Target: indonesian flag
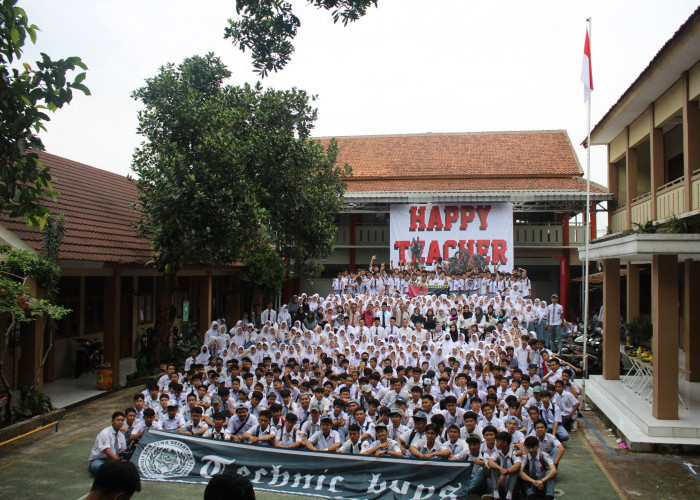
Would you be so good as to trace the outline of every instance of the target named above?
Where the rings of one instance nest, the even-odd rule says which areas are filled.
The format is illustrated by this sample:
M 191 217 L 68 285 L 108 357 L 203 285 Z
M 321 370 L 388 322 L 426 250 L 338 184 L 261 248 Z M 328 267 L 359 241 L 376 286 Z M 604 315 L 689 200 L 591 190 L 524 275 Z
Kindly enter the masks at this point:
M 586 33 L 581 73 L 581 79 L 584 85 L 584 101 L 585 103 L 589 102 L 591 93 L 593 89 L 592 70 L 591 58 L 590 43 L 588 29 L 586 29 Z

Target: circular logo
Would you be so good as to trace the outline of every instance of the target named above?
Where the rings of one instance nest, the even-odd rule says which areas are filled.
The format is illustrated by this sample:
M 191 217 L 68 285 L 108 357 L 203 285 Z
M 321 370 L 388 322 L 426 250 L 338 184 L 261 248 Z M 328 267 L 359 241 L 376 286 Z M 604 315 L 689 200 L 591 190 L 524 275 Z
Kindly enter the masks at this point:
M 139 457 L 138 464 L 143 475 L 147 478 L 160 480 L 187 476 L 193 470 L 195 463 L 195 459 L 189 447 L 180 441 L 172 440 L 164 440 L 146 445 Z

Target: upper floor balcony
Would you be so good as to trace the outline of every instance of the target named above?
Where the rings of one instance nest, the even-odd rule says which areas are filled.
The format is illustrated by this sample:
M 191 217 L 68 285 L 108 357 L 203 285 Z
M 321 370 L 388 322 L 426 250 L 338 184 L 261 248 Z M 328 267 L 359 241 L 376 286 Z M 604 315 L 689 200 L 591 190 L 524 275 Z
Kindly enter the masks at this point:
M 583 246 L 585 235 L 583 225 L 568 225 L 568 244 L 565 244 L 564 226 L 555 224 L 522 225 L 517 224 L 513 226 L 515 246 L 520 248 L 557 247 L 563 248 Z M 389 233 L 389 225 L 355 225 L 354 244 L 350 238 L 352 229 L 348 226 L 340 226 L 335 237 L 335 248 L 387 248 L 390 240 Z

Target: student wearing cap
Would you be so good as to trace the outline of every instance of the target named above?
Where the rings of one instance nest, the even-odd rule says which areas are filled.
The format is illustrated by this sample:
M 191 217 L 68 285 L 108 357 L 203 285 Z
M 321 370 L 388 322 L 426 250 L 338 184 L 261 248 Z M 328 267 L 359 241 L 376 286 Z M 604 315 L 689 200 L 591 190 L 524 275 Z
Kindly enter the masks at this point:
M 172 432 L 176 432 L 185 424 L 185 420 L 179 412 L 179 406 L 177 401 L 173 400 L 169 400 L 167 404 L 167 414 L 160 419 L 160 423 L 164 431 Z
M 376 440 L 371 443 L 368 448 L 361 452 L 362 455 L 373 455 L 378 457 L 385 456 L 390 456 L 398 458 L 402 457 L 402 454 L 400 446 L 395 440 L 388 438 L 388 433 L 387 426 L 383 424 L 378 424 L 375 428 Z
M 209 408 L 204 412 L 204 420 L 210 428 L 214 425 L 214 415 L 220 412 L 224 412 L 223 405 L 221 398 L 218 394 L 214 394 L 211 398 L 211 404 Z M 228 415 L 226 418 L 226 423 L 228 423 Z M 226 412 L 228 413 L 230 417 L 230 413 Z
M 402 448 L 404 458 L 408 458 L 412 455 L 409 450 L 411 446 L 416 444 L 425 437 L 425 430 L 427 426 L 428 416 L 423 410 L 416 410 L 413 415 L 413 429 L 408 430 L 398 438 L 398 442 Z
M 320 425 L 321 407 L 315 402 L 309 405 L 309 411 L 307 420 L 301 426 L 301 431 L 304 441 L 310 437 L 321 429 Z
M 403 434 L 410 429 L 404 423 L 404 414 L 402 410 L 396 407 L 390 409 L 389 417 L 390 421 L 387 426 L 388 436 L 390 439 L 397 440 L 399 436 Z
M 256 416 L 251 414 L 245 403 L 239 403 L 236 405 L 235 414 L 230 419 L 227 428 L 231 435 L 231 440 L 238 442 L 243 442 L 243 434 L 247 432 L 249 429 L 258 424 L 258 420 Z
M 341 446 L 342 442 L 338 433 L 332 429 L 332 418 L 327 416 L 323 416 L 320 421 L 321 430 L 314 433 L 310 438 L 306 440 L 306 446 L 311 451 L 317 451 L 332 452 L 336 450 Z

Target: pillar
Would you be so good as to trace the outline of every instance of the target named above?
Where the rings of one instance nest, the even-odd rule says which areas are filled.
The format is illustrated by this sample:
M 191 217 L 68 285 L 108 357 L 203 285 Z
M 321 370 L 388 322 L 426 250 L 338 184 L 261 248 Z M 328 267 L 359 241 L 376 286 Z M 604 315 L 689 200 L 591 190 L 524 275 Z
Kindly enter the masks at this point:
M 112 388 L 116 388 L 119 384 L 120 370 L 121 304 L 121 273 L 119 268 L 115 268 L 112 276 L 105 278 L 105 323 L 103 343 L 104 349 L 104 355 L 103 360 L 105 364 L 109 363 L 113 369 Z
M 605 259 L 603 262 L 604 271 L 603 280 L 603 291 L 604 313 L 603 329 L 604 333 L 603 338 L 603 378 L 607 380 L 618 380 L 620 375 L 620 275 L 619 271 L 620 267 L 620 263 L 619 259 Z
M 590 209 L 590 224 L 586 223 L 586 229 L 590 228 L 590 232 L 589 235 L 590 241 L 597 239 L 597 217 L 596 204 L 592 202 Z
M 350 214 L 349 219 L 349 243 L 350 247 L 349 254 L 349 271 L 354 272 L 356 268 L 356 251 L 355 247 L 356 241 L 356 214 Z
M 686 371 L 685 380 L 692 382 L 700 382 L 700 319 L 696 313 L 700 306 L 700 289 L 697 285 L 700 281 L 700 262 L 687 259 L 684 264 L 685 277 L 684 284 L 684 330 L 685 364 Z
M 626 266 L 627 270 L 627 284 L 626 299 L 627 309 L 626 322 L 629 322 L 640 314 L 640 292 L 639 288 L 640 284 L 640 275 L 639 266 L 628 261 Z
M 685 211 L 690 212 L 692 208 L 692 177 L 694 170 L 700 167 L 700 144 L 697 138 L 700 137 L 700 108 L 696 102 L 689 102 L 689 91 L 688 87 L 689 81 L 688 73 L 686 70 L 683 74 L 683 141 L 685 200 Z
M 652 104 L 650 115 L 650 144 L 651 176 L 651 211 L 653 220 L 657 220 L 657 194 L 658 188 L 664 184 L 664 161 L 663 138 L 663 132 L 661 128 L 656 128 L 654 122 L 654 110 Z
M 21 334 L 20 338 L 21 352 L 21 359 L 19 367 L 19 384 L 32 384 L 37 368 L 38 370 L 41 360 L 41 351 L 44 322 L 43 317 L 37 317 L 35 321 L 29 323 L 21 326 Z M 38 298 L 42 298 L 40 292 L 34 279 L 28 278 L 25 284 L 28 288 L 31 295 Z M 43 386 L 43 377 L 39 377 L 39 382 L 36 390 L 41 391 Z
M 652 318 L 653 328 L 652 349 L 654 358 L 653 381 L 652 415 L 658 419 L 678 419 L 678 351 L 679 347 L 678 332 L 679 323 L 678 310 L 678 260 L 676 255 L 654 255 L 652 261 Z
M 632 221 L 632 201 L 638 196 L 637 183 L 637 176 L 638 166 L 636 149 L 630 147 L 629 136 L 629 125 L 626 131 L 627 135 L 626 142 L 626 174 L 627 204 L 627 228 L 629 229 L 634 227 Z
M 570 249 L 564 248 L 562 252 L 563 257 L 560 261 L 560 293 L 559 302 L 563 308 L 565 317 L 566 317 L 567 307 L 567 302 L 569 282 L 570 260 Z M 569 246 L 569 214 L 561 214 L 562 232 L 563 233 L 562 242 L 564 247 Z

